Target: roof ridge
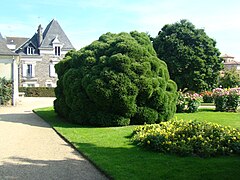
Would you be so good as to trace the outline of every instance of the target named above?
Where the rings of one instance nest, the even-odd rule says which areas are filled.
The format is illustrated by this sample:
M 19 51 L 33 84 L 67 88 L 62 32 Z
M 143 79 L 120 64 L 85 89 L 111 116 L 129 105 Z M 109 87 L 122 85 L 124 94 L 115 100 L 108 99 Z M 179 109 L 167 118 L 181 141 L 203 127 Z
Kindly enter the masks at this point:
M 61 43 L 63 43 L 63 49 L 74 49 L 74 48 L 64 31 L 60 25 L 57 20 L 53 19 L 47 26 L 44 31 L 43 34 L 43 39 L 40 47 L 38 48 L 50 48 L 51 45 L 52 47 L 52 42 L 55 38 L 57 34 L 58 36 L 58 38 Z

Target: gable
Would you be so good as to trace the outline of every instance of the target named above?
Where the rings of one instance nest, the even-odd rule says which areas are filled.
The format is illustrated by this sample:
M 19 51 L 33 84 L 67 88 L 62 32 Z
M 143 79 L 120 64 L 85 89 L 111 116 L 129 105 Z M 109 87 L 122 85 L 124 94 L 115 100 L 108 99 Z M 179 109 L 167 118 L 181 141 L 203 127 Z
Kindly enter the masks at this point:
M 42 45 L 41 43 L 40 49 L 43 48 L 52 48 L 52 43 L 56 37 L 58 38 L 59 42 L 63 44 L 62 50 L 69 50 L 74 49 L 74 48 L 70 41 L 64 32 L 61 27 L 56 20 L 53 19 L 48 25 L 43 33 L 43 38 Z
M 35 51 L 34 51 L 35 53 L 33 54 L 37 54 L 38 53 L 37 42 L 37 34 L 35 33 L 33 37 L 20 46 L 16 51 L 16 53 L 23 54 L 28 54 L 27 52 L 27 48 L 29 47 L 33 47 Z

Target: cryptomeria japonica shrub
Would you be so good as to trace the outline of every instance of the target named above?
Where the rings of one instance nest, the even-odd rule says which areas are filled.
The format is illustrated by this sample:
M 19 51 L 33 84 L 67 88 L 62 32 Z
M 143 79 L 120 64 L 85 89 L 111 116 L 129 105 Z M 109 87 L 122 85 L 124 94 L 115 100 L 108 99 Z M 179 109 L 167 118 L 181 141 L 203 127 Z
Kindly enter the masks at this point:
M 122 33 L 116 34 L 108 33 L 104 34 L 96 41 L 78 51 L 72 51 L 67 54 L 64 60 L 56 65 L 56 69 L 59 79 L 55 92 L 57 98 L 55 102 L 55 111 L 60 115 L 71 121 L 84 125 L 105 126 L 119 126 L 133 124 L 154 123 L 170 119 L 176 111 L 177 89 L 176 83 L 170 80 L 168 70 L 166 64 L 157 57 L 149 37 L 144 33 L 139 33 L 135 31 L 130 33 Z

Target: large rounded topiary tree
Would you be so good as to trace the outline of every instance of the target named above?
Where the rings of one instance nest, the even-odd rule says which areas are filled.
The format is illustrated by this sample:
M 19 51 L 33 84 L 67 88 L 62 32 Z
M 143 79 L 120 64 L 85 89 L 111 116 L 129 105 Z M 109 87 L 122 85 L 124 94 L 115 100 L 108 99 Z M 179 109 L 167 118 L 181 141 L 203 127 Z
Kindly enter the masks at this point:
M 55 90 L 57 98 L 54 103 L 55 111 L 60 115 L 67 119 L 80 124 L 100 126 L 119 126 L 131 124 L 155 123 L 171 118 L 175 112 L 177 95 L 175 82 L 169 79 L 169 75 L 166 64 L 162 61 L 158 59 L 150 41 L 148 36 L 144 33 L 139 33 L 135 31 L 129 34 L 125 33 L 116 34 L 108 33 L 103 35 L 96 41 L 78 51 L 72 51 L 67 54 L 64 60 L 56 65 L 56 69 L 59 79 L 57 86 Z

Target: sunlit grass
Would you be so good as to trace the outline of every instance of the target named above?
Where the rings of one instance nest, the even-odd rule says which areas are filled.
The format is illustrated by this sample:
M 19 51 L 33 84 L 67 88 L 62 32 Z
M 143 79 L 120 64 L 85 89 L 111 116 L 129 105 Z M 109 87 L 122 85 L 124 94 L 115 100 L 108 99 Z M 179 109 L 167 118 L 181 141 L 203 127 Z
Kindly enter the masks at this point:
M 230 156 L 213 158 L 181 157 L 152 152 L 140 148 L 133 145 L 129 138 L 135 126 L 103 128 L 82 127 L 82 126 L 72 124 L 62 121 L 54 112 L 53 107 L 34 110 L 40 116 L 51 125 L 80 151 L 85 155 L 107 174 L 115 179 L 195 179 L 239 179 L 240 175 L 240 156 Z M 204 122 L 204 120 L 234 127 L 240 128 L 240 113 L 226 113 L 214 112 L 210 110 L 191 114 L 176 114 L 175 116 L 179 119 L 196 119 Z

